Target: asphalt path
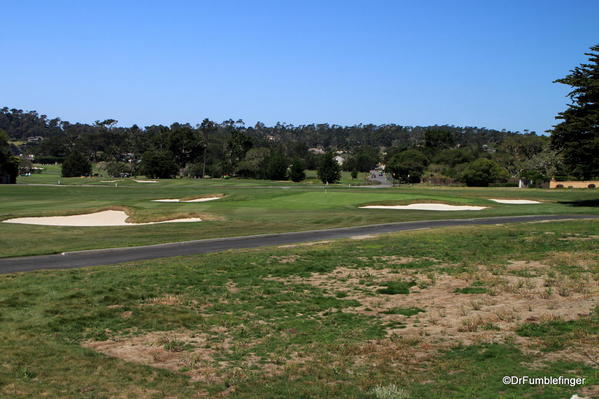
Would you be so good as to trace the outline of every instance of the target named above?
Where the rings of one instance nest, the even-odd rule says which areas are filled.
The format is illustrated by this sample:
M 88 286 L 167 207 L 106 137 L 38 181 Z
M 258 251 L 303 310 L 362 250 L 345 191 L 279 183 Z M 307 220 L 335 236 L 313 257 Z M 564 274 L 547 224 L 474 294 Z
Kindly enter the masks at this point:
M 251 248 L 346 238 L 356 236 L 371 235 L 403 231 L 456 226 L 465 226 L 488 225 L 511 223 L 553 221 L 569 219 L 598 219 L 599 215 L 529 215 L 525 216 L 516 216 L 404 222 L 331 229 L 225 238 L 208 239 L 143 246 L 67 252 L 61 254 L 6 258 L 0 258 L 0 273 L 10 273 L 49 269 L 64 269 L 113 264 L 134 261 L 223 251 L 233 249 Z

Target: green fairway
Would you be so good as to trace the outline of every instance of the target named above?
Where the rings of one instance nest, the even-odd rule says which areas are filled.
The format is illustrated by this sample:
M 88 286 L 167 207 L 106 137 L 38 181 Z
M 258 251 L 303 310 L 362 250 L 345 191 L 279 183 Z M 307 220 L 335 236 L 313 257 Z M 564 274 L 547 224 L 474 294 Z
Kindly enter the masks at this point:
M 101 183 L 104 178 L 84 179 L 62 179 L 61 185 L 31 185 L 21 184 L 0 186 L 0 220 L 18 217 L 78 214 L 113 208 L 126 210 L 133 221 L 144 222 L 195 216 L 201 217 L 204 221 L 197 223 L 188 223 L 114 227 L 63 227 L 0 223 L 0 256 L 9 256 L 57 253 L 65 251 L 150 244 L 208 238 L 329 228 L 402 221 L 536 214 L 577 213 L 589 214 L 598 213 L 599 192 L 595 190 L 522 190 L 511 188 L 479 188 L 408 186 L 397 188 L 361 188 L 338 185 L 327 188 L 310 184 L 236 179 L 203 180 L 185 179 L 161 180 L 156 183 L 137 183 L 130 178 L 115 183 Z M 406 204 L 414 202 L 436 202 L 460 205 L 473 205 L 489 207 L 481 211 L 454 211 L 450 212 L 362 209 L 358 207 L 368 204 Z M 151 200 L 171 198 L 190 198 L 223 193 L 224 198 L 205 203 L 159 203 Z M 535 205 L 508 205 L 491 202 L 489 198 L 535 199 L 544 203 Z M 46 183 L 57 176 L 49 177 L 58 170 L 52 169 L 42 174 L 19 179 L 19 183 L 45 178 Z
M 15 398 L 186 398 L 226 396 L 232 398 L 512 398 L 568 398 L 575 394 L 592 397 L 599 383 L 596 360 L 599 319 L 596 303 L 599 273 L 599 221 L 578 221 L 568 222 L 461 228 L 391 234 L 372 239 L 237 251 L 64 271 L 44 271 L 0 276 L 0 396 Z M 501 377 L 506 376 L 557 376 L 585 378 L 585 385 L 504 385 Z

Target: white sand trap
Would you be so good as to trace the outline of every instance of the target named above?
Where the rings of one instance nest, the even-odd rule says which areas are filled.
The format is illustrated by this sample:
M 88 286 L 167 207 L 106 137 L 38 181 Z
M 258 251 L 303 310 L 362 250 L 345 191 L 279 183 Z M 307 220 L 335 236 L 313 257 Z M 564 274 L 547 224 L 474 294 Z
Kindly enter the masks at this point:
M 183 202 L 189 203 L 204 202 L 211 201 L 220 199 L 223 197 L 207 197 L 203 198 L 199 198 L 190 200 L 180 201 Z
M 135 179 L 132 181 L 139 183 L 158 183 L 158 181 L 154 180 L 135 180 Z
M 202 219 L 196 218 L 173 219 L 159 222 L 134 223 L 126 222 L 128 215 L 122 211 L 108 210 L 87 214 L 64 216 L 40 217 L 29 217 L 8 219 L 3 221 L 5 223 L 27 224 L 53 226 L 75 226 L 80 227 L 89 226 L 93 227 L 108 226 L 132 226 L 180 222 L 200 222 Z
M 414 203 L 416 204 L 402 205 L 393 205 L 389 206 L 381 205 L 364 206 L 359 208 L 368 209 L 386 209 L 409 210 L 416 210 L 439 211 L 458 211 L 471 210 L 473 211 L 486 209 L 488 207 L 474 206 L 460 206 L 444 204 L 430 203 Z
M 191 203 L 204 202 L 221 199 L 223 197 L 207 197 L 203 198 L 199 198 L 190 200 L 170 199 L 165 199 L 151 200 L 154 202 L 172 202 Z
M 540 201 L 528 200 L 519 200 L 499 199 L 490 199 L 490 200 L 498 203 L 507 204 L 538 204 L 542 203 Z

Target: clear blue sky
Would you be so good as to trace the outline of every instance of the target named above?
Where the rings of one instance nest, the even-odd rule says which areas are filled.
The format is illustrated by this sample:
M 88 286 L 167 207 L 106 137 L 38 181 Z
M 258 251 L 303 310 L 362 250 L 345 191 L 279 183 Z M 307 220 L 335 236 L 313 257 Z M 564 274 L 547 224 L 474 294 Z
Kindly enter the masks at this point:
M 120 125 L 183 122 L 198 123 L 205 117 L 218 121 L 241 118 L 249 124 L 259 121 L 271 124 L 281 121 L 295 124 L 328 122 L 340 124 L 371 123 L 395 123 L 405 125 L 452 124 L 514 130 L 547 130 L 554 122 L 554 115 L 565 107 L 567 87 L 552 83 L 582 61 L 589 47 L 599 42 L 599 0 L 580 1 L 324 1 L 19 1 L 2 1 L 0 31 L 0 106 L 16 107 L 79 123 L 114 117 Z

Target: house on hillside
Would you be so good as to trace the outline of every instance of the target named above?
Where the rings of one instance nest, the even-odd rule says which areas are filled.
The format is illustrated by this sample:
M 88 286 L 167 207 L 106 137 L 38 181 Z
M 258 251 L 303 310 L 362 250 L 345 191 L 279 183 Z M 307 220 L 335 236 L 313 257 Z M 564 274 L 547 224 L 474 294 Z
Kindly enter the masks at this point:
M 29 136 L 31 137 L 27 137 L 27 143 L 33 144 L 38 143 L 44 140 L 44 137 L 40 136 Z
M 313 154 L 320 155 L 325 154 L 325 152 L 323 148 L 317 147 L 312 147 L 314 148 L 309 148 L 308 151 Z

